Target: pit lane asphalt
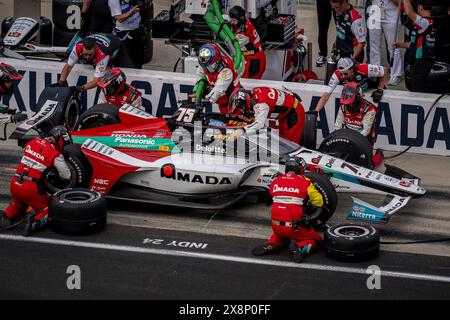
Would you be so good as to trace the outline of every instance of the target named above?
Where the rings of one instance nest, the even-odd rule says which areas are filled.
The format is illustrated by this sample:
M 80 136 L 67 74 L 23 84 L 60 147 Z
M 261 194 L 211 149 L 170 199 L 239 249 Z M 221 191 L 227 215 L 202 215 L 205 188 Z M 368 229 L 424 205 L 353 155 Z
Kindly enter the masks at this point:
M 269 213 L 267 206 L 250 202 L 238 208 L 214 212 L 163 208 L 129 204 L 115 201 L 109 203 L 108 227 L 104 233 L 95 236 L 75 238 L 57 235 L 48 230 L 40 234 L 36 238 L 74 240 L 76 244 L 39 242 L 22 242 L 18 236 L 12 239 L 0 238 L 0 298 L 111 298 L 234 299 L 256 299 L 353 298 L 357 299 L 398 298 L 450 298 L 449 283 L 436 281 L 382 276 L 382 290 L 368 290 L 365 283 L 369 275 L 364 273 L 368 265 L 379 265 L 382 271 L 392 271 L 450 277 L 450 242 L 407 245 L 383 245 L 379 259 L 363 264 L 338 263 L 328 259 L 321 253 L 308 258 L 307 263 L 300 268 L 293 267 L 288 252 L 260 259 L 252 257 L 249 250 L 270 234 Z M 377 226 L 384 241 L 416 240 L 450 236 L 450 206 L 446 187 L 431 186 L 432 191 L 422 198 L 413 200 L 403 211 L 395 215 L 387 225 Z M 16 148 L 9 147 L 0 151 L 0 208 L 5 207 L 9 201 L 9 181 L 21 154 Z M 67 267 L 74 264 L 79 265 L 82 271 L 82 291 L 66 289 Z M 339 195 L 339 208 L 330 223 L 345 222 L 345 213 L 350 203 L 347 195 Z M 201 249 L 167 246 L 170 241 L 181 241 L 208 244 L 205 249 Z M 161 250 L 171 250 L 207 254 L 209 258 L 168 253 L 161 254 Z M 161 239 L 163 244 L 143 243 L 144 239 Z M 0 234 L 20 236 L 21 226 L 15 231 Z M 339 267 L 354 268 L 349 271 L 343 272 Z M 99 244 L 94 247 L 77 242 Z M 267 266 L 256 261 L 269 262 Z M 242 262 L 240 258 L 252 260 Z

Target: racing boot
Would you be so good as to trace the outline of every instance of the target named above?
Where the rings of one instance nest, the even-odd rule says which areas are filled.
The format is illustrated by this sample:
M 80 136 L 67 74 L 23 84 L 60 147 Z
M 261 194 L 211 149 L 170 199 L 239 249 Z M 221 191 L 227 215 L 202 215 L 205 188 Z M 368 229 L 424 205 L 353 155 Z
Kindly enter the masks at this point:
M 35 213 L 28 216 L 27 219 L 24 232 L 24 236 L 27 237 L 35 233 L 40 230 L 43 230 L 47 223 L 48 216 L 46 215 L 37 220 L 35 219 L 36 213 Z
M 274 251 L 275 249 L 275 245 L 267 243 L 265 244 L 259 245 L 255 247 L 252 251 L 252 254 L 256 256 L 262 256 L 270 253 Z
M 0 229 L 6 229 L 11 226 L 12 226 L 12 222 L 6 215 L 2 209 L 0 212 Z

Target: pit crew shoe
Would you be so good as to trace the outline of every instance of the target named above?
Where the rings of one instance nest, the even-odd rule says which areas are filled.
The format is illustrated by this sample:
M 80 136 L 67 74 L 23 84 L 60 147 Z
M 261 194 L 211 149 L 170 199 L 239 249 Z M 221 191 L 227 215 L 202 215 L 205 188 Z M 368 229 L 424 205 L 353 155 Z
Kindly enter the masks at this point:
M 255 247 L 252 251 L 252 254 L 256 256 L 262 256 L 270 253 L 274 251 L 275 250 L 275 246 L 271 244 L 262 244 L 264 245 L 259 245 Z
M 391 76 L 389 82 L 388 81 L 388 86 L 396 86 L 401 82 L 400 77 L 396 76 Z
M 291 251 L 293 259 L 296 263 L 302 263 L 304 260 L 304 255 L 301 251 L 301 249 L 296 243 L 292 242 L 289 245 L 289 250 Z
M 11 226 L 12 225 L 12 221 L 8 218 L 4 212 L 5 211 L 0 211 L 0 229 L 5 229 Z
M 317 67 L 321 67 L 325 65 L 323 64 L 325 64 L 327 60 L 325 59 L 327 58 L 322 55 L 319 55 L 319 56 L 316 61 L 316 65 Z
M 41 230 L 43 230 L 47 223 L 47 216 L 45 216 L 38 220 L 35 220 L 35 215 L 37 214 L 32 214 L 27 217 L 27 221 L 25 227 L 24 234 L 25 238 Z

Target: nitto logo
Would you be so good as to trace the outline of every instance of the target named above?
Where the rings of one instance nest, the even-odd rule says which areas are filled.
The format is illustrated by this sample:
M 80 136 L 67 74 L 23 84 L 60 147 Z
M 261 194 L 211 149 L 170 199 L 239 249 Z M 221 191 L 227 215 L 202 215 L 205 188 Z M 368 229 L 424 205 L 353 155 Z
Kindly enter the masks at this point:
M 94 184 L 105 185 L 109 185 L 109 180 L 103 179 L 94 179 Z
M 214 185 L 221 184 L 219 185 L 226 184 L 231 184 L 231 179 L 227 177 L 220 178 L 213 176 L 204 176 L 196 174 L 184 173 L 185 172 L 176 171 L 175 167 L 171 164 L 166 164 L 161 169 L 161 177 L 172 179 L 179 181 L 193 183 L 207 184 Z
M 352 215 L 352 217 L 362 219 L 369 220 L 373 220 L 373 221 L 377 220 L 377 219 L 376 215 L 372 214 L 369 214 L 353 210 Z
M 44 161 L 44 156 L 43 156 L 40 154 L 30 149 L 32 148 L 28 145 L 27 144 L 25 151 L 27 153 L 28 153 L 41 160 Z
M 299 189 L 295 188 L 285 187 L 280 187 L 276 184 L 275 183 L 273 192 L 284 192 L 299 193 Z

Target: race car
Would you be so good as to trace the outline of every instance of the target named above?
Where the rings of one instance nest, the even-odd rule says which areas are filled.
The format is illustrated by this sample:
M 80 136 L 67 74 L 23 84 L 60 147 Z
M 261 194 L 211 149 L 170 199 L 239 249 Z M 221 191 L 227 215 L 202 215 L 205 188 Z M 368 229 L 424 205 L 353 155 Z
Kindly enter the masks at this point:
M 240 128 L 250 121 L 242 116 L 208 112 L 192 103 L 184 102 L 171 118 L 157 118 L 128 104 L 121 107 L 105 104 L 96 105 L 81 115 L 74 126 L 72 134 L 75 144 L 66 147 L 63 153 L 72 170 L 72 180 L 65 185 L 52 170 L 46 174 L 45 184 L 51 193 L 60 189 L 83 186 L 96 190 L 110 198 L 152 204 L 201 209 L 222 209 L 235 205 L 248 194 L 266 194 L 271 182 L 284 168 L 285 161 L 293 157 L 301 157 L 305 159 L 310 170 L 308 175 L 325 198 L 324 209 L 309 208 L 311 219 L 319 226 L 332 215 L 337 205 L 336 192 L 385 195 L 384 205 L 377 207 L 354 197 L 348 219 L 385 223 L 396 212 L 405 206 L 412 198 L 424 195 L 426 191 L 419 185 L 420 179 L 407 174 L 395 177 L 353 164 L 331 155 L 303 147 L 280 137 L 271 129 L 261 130 L 258 135 L 244 136 L 233 142 L 227 140 L 229 130 Z M 33 128 L 40 128 L 41 134 L 49 127 L 64 120 L 66 102 L 71 100 L 69 91 L 61 103 L 56 102 L 64 96 L 59 90 L 71 90 L 68 88 L 46 88 L 45 98 L 39 99 L 42 109 L 15 130 L 12 136 L 17 139 Z

